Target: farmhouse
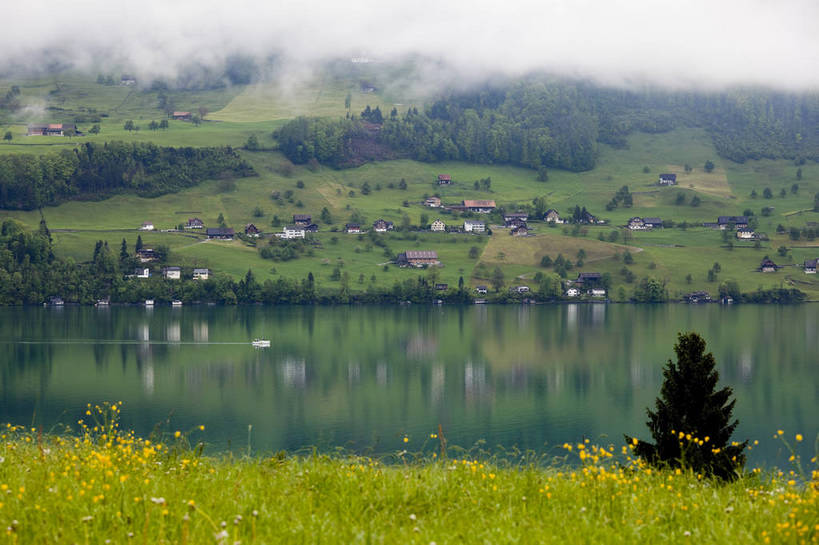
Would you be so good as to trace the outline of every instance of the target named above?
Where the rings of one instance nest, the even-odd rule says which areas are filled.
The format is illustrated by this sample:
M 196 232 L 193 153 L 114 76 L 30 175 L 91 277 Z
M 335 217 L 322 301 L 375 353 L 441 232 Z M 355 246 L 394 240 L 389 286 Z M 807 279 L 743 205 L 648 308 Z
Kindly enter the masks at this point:
M 748 228 L 748 220 L 747 216 L 719 216 L 717 221 L 718 229 L 724 230 L 732 226 L 737 229 L 742 228 Z
M 234 228 L 206 228 L 206 234 L 209 239 L 213 239 L 232 240 L 235 234 Z
M 463 228 L 465 232 L 474 232 L 476 233 L 481 232 L 485 232 L 486 227 L 484 222 L 469 220 L 465 220 L 464 223 Z
M 164 267 L 162 270 L 163 277 L 167 279 L 181 279 L 181 268 L 177 266 L 171 266 L 169 267 Z
M 633 217 L 629 219 L 627 226 L 629 230 L 644 230 L 648 229 L 648 228 L 642 218 L 638 217 Z
M 257 238 L 260 236 L 261 232 L 254 224 L 250 223 L 245 226 L 244 232 L 246 236 Z
M 385 232 L 390 231 L 394 229 L 394 223 L 390 221 L 387 221 L 383 219 L 377 219 L 373 224 L 373 228 L 375 232 Z
M 528 214 L 523 212 L 518 212 L 516 213 L 505 213 L 503 217 L 505 222 L 507 223 L 511 221 L 518 220 L 524 222 L 528 221 Z
M 755 239 L 755 233 L 752 229 L 748 228 L 741 228 L 736 230 L 736 239 Z
M 658 228 L 662 228 L 663 224 L 662 219 L 658 217 L 646 217 L 642 219 L 644 223 L 649 229 Z
M 587 273 L 579 273 L 577 278 L 574 282 L 575 285 L 586 287 L 594 285 L 598 285 L 602 280 L 602 275 L 598 272 L 589 272 Z
M 153 249 L 149 248 L 142 248 L 136 251 L 136 256 L 142 264 L 143 263 L 155 261 L 158 257 Z
M 581 214 L 578 223 L 588 224 L 592 224 L 605 223 L 601 220 L 598 220 L 598 218 L 589 212 L 584 210 Z
M 293 222 L 295 225 L 306 226 L 312 223 L 311 215 L 307 214 L 293 214 Z
M 566 290 L 565 295 L 565 296 L 570 297 L 576 297 L 580 295 L 580 291 L 579 289 L 575 287 L 571 287 Z
M 512 218 L 504 222 L 504 226 L 508 228 L 527 227 L 526 221 L 518 218 Z
M 441 200 L 439 197 L 433 196 L 432 197 L 428 197 L 425 201 L 425 206 L 432 207 L 434 208 L 441 207 Z
M 807 274 L 816 274 L 817 264 L 819 261 L 819 259 L 814 259 L 812 260 L 806 260 L 804 263 L 804 272 Z
M 151 231 L 155 230 L 155 228 L 152 222 L 144 222 L 140 228 L 139 229 L 139 230 L 144 231 Z
M 412 266 L 413 267 L 421 267 L 431 265 L 439 265 L 440 262 L 436 251 L 412 251 L 408 250 L 398 255 L 396 263 L 402 267 Z
M 759 270 L 760 272 L 767 273 L 772 272 L 776 272 L 778 267 L 770 258 L 765 258 L 761 263 Z
M 437 219 L 432 222 L 431 227 L 431 231 L 436 232 L 441 232 L 445 231 L 446 226 L 444 222 L 439 219 Z
M 463 207 L 468 210 L 473 212 L 482 213 L 490 213 L 496 208 L 496 204 L 494 200 L 463 200 Z
M 524 225 L 517 226 L 512 228 L 510 232 L 511 236 L 527 236 L 529 233 L 528 227 L 524 224 Z
M 193 271 L 193 280 L 207 280 L 209 277 L 210 271 L 206 268 L 194 268 Z
M 195 218 L 189 218 L 185 226 L 186 229 L 204 229 L 204 224 L 202 220 L 198 218 L 194 217 Z
M 351 223 L 347 223 L 345 226 L 345 232 L 348 233 L 356 234 L 361 233 L 361 228 L 359 224 Z
M 440 185 L 450 185 L 452 184 L 452 180 L 451 175 L 447 174 L 439 174 L 437 178 L 437 184 Z
M 171 116 L 173 120 L 190 121 L 191 121 L 192 117 L 192 115 L 190 112 L 176 111 Z
M 304 226 L 294 225 L 288 225 L 283 227 L 283 232 L 274 234 L 276 237 L 284 239 L 295 239 L 299 238 L 304 239 L 305 237 L 306 230 Z
M 43 124 L 29 125 L 27 129 L 27 135 L 32 136 L 62 136 L 80 134 L 77 129 L 75 124 L 61 123 L 56 124 Z
M 436 283 L 434 287 L 435 290 L 440 291 L 445 291 L 449 288 L 447 283 Z
M 659 175 L 658 185 L 665 186 L 677 185 L 676 174 L 668 173 L 664 173 Z
M 546 213 L 544 217 L 545 221 L 548 222 L 558 224 L 563 224 L 564 220 L 562 219 L 557 211 L 553 209 L 549 209 Z

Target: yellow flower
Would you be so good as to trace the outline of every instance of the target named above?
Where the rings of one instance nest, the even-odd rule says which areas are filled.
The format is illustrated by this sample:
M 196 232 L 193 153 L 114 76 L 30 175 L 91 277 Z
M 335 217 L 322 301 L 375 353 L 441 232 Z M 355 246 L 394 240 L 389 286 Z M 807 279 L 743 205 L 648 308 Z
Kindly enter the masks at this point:
M 199 428 L 200 431 L 204 431 L 205 430 L 205 426 L 204 425 L 200 425 Z
M 803 436 L 800 434 L 796 434 L 796 436 L 795 437 L 797 442 L 801 442 L 803 440 Z
M 777 434 L 780 436 L 784 434 L 784 431 L 780 429 L 780 430 L 777 431 Z
M 409 442 L 409 439 L 406 435 L 403 439 L 404 444 Z
M 174 437 L 178 439 L 181 435 L 181 432 L 177 430 L 174 434 Z

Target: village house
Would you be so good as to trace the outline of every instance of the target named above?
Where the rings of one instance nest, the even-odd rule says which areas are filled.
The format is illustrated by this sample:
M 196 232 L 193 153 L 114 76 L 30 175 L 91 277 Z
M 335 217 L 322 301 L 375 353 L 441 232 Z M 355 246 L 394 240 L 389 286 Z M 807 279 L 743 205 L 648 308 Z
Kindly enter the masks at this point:
M 663 173 L 659 175 L 658 185 L 663 186 L 669 186 L 677 184 L 676 178 L 676 174 L 668 173 Z
M 575 297 L 579 296 L 581 292 L 578 288 L 574 287 L 571 287 L 566 290 L 565 295 L 565 296 L 570 297 Z
M 606 290 L 601 288 L 593 288 L 589 290 L 588 290 L 587 294 L 593 297 L 605 297 L 606 295 Z
M 584 211 L 579 218 L 578 223 L 585 224 L 601 224 L 605 222 L 599 219 L 588 211 Z
M 64 306 L 64 301 L 61 297 L 57 296 L 53 296 L 49 297 L 48 302 L 43 304 L 47 304 L 49 306 L 55 306 L 59 307 Z
M 597 272 L 581 272 L 573 283 L 575 285 L 583 287 L 589 287 L 598 285 L 602 281 L 602 277 L 601 273 Z
M 234 228 L 219 227 L 221 228 L 206 228 L 206 234 L 209 239 L 213 239 L 232 240 L 235 234 Z
M 486 228 L 485 223 L 480 221 L 465 220 L 463 226 L 464 232 L 473 232 L 477 233 L 481 232 L 485 232 Z
M 819 261 L 819 259 L 813 259 L 811 260 L 806 260 L 804 263 L 804 272 L 807 274 L 816 274 L 817 264 Z
M 444 291 L 448 290 L 448 284 L 446 283 L 436 283 L 434 287 L 435 291 Z
M 257 238 L 260 236 L 261 232 L 254 224 L 250 223 L 245 226 L 244 232 L 246 236 Z
M 311 224 L 312 220 L 311 215 L 307 214 L 293 214 L 293 224 L 300 226 L 307 226 Z
M 149 278 L 151 274 L 150 273 L 150 268 L 146 267 L 139 267 L 135 269 L 134 273 L 134 277 L 139 278 Z
M 440 185 L 450 185 L 452 184 L 452 180 L 451 175 L 447 174 L 439 174 L 437 178 L 437 184 Z
M 206 268 L 194 268 L 193 271 L 193 280 L 207 280 L 209 277 L 210 271 Z
M 446 227 L 445 223 L 441 220 L 437 219 L 432 222 L 430 227 L 431 231 L 436 232 L 441 232 L 445 231 Z
M 440 198 L 435 196 L 431 196 L 426 199 L 424 204 L 429 207 L 438 208 L 436 207 L 441 207 L 441 200 Z
M 144 231 L 151 231 L 155 230 L 155 228 L 152 222 L 144 222 L 140 228 L 139 229 L 139 230 Z
M 281 233 L 276 233 L 275 236 L 279 238 L 286 239 L 296 239 L 298 238 L 305 239 L 306 229 L 304 226 L 294 225 L 285 225 Z
M 171 116 L 173 120 L 187 121 L 191 121 L 192 119 L 192 115 L 190 112 L 180 111 L 174 111 Z
M 55 136 L 80 135 L 75 124 L 63 123 L 59 123 L 55 124 L 43 124 L 29 125 L 27 128 L 27 136 Z
M 661 218 L 657 217 L 646 217 L 642 219 L 644 223 L 649 229 L 662 228 L 663 226 L 663 222 Z
M 524 224 L 525 225 L 520 225 L 512 228 L 510 232 L 510 235 L 515 236 L 526 236 L 529 234 L 529 230 L 527 226 Z
M 563 224 L 564 220 L 560 216 L 558 212 L 554 209 L 549 209 L 544 216 L 545 221 L 551 223 L 559 224 Z
M 396 261 L 399 266 L 404 267 L 410 266 L 415 267 L 421 267 L 431 265 L 439 265 L 440 262 L 436 251 L 418 251 L 408 250 L 398 255 Z
M 755 233 L 752 229 L 748 228 L 741 228 L 736 230 L 736 239 L 755 239 Z
M 488 289 L 487 286 L 483 285 L 480 285 L 476 287 L 475 291 L 479 294 L 484 294 L 484 295 L 488 293 Z
M 761 263 L 759 270 L 760 272 L 767 273 L 772 272 L 776 272 L 778 267 L 770 258 L 765 258 Z
M 644 230 L 648 229 L 648 228 L 642 218 L 638 217 L 633 217 L 629 219 L 627 226 L 629 230 Z
M 153 249 L 149 248 L 142 248 L 136 251 L 136 256 L 142 264 L 143 263 L 155 261 L 158 257 Z
M 174 279 L 176 280 L 181 279 L 181 268 L 177 266 L 171 266 L 165 267 L 162 270 L 163 277 L 166 279 Z
M 504 222 L 504 226 L 508 228 L 527 227 L 526 221 L 522 220 L 518 218 L 513 218 Z
M 510 288 L 510 291 L 521 294 L 524 293 L 528 293 L 531 289 L 527 286 L 515 286 Z
M 135 78 L 131 75 L 125 74 L 121 74 L 120 86 L 132 86 L 136 85 L 137 82 Z
M 509 222 L 516 221 L 521 221 L 525 223 L 528 219 L 528 214 L 523 212 L 518 212 L 514 213 L 505 213 L 503 216 L 504 222 L 508 224 Z
M 377 219 L 373 224 L 373 228 L 375 232 L 385 232 L 390 231 L 394 229 L 394 223 L 390 221 L 387 221 L 383 219 Z
M 710 223 L 705 223 L 704 226 L 725 230 L 732 226 L 737 229 L 742 228 L 748 228 L 748 220 L 747 216 L 719 216 L 717 220 L 716 224 Z
M 478 213 L 490 213 L 496 208 L 496 204 L 494 200 L 463 200 L 463 208 L 470 211 Z
M 361 228 L 359 224 L 351 223 L 347 223 L 345 226 L 345 232 L 347 233 L 356 234 L 361 233 Z
M 204 229 L 204 224 L 201 219 L 194 217 L 196 218 L 189 218 L 185 226 L 186 229 Z
M 683 299 L 690 304 L 709 303 L 713 301 L 709 293 L 705 291 L 697 291 L 686 294 Z

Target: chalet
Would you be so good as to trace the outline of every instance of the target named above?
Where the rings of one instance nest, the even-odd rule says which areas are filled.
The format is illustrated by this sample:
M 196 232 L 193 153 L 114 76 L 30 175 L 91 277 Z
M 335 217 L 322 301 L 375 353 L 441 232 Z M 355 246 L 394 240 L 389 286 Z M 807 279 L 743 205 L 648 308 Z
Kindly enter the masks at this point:
M 178 111 L 174 111 L 171 116 L 173 120 L 187 121 L 191 121 L 192 119 L 192 115 L 190 112 Z
M 148 278 L 151 276 L 150 272 L 150 268 L 146 267 L 139 267 L 135 269 L 134 273 L 134 277 L 139 278 Z
M 306 226 L 312 223 L 311 215 L 307 214 L 293 214 L 293 224 L 300 226 Z
M 436 251 L 412 251 L 408 250 L 398 255 L 397 260 L 397 264 L 402 267 L 412 266 L 413 267 L 422 267 L 430 265 L 439 265 L 440 262 Z
M 598 272 L 590 272 L 586 273 L 580 272 L 577 278 L 574 282 L 575 285 L 586 287 L 599 284 L 602 280 L 602 275 Z
M 464 232 L 474 232 L 476 233 L 481 232 L 485 232 L 486 227 L 484 222 L 469 220 L 465 220 L 463 227 Z
M 437 184 L 440 185 L 450 185 L 452 184 L 452 180 L 451 175 L 447 174 L 439 174 L 437 178 Z
M 206 268 L 194 268 L 193 271 L 193 280 L 207 280 L 209 277 L 210 271 Z
M 298 238 L 305 239 L 306 229 L 304 226 L 294 225 L 288 225 L 283 227 L 283 232 L 274 234 L 276 237 L 284 239 L 296 239 Z
M 648 229 L 643 219 L 639 217 L 633 217 L 629 219 L 627 226 L 629 230 L 644 230 Z
M 167 279 L 181 279 L 181 268 L 177 266 L 172 266 L 168 267 L 164 267 L 162 270 L 163 277 Z
M 441 232 L 445 231 L 446 226 L 444 222 L 439 219 L 437 219 L 432 222 L 430 229 L 434 232 Z
M 580 295 L 580 289 L 579 289 L 575 287 L 571 287 L 566 290 L 565 295 L 565 296 L 570 297 L 576 297 Z
M 487 286 L 483 285 L 480 285 L 476 287 L 476 293 L 481 294 L 487 294 L 488 292 Z
M 156 253 L 153 249 L 149 248 L 142 248 L 136 251 L 136 256 L 142 264 L 143 263 L 155 261 L 158 257 Z
M 204 225 L 203 221 L 199 218 L 189 218 L 188 219 L 185 225 L 185 229 L 203 229 Z
M 755 233 L 752 229 L 748 228 L 741 228 L 736 230 L 736 239 L 755 239 Z
M 505 222 L 507 223 L 511 221 L 517 220 L 525 222 L 528 220 L 528 214 L 523 212 L 518 212 L 516 213 L 505 213 L 503 216 Z
M 463 200 L 463 208 L 470 211 L 480 213 L 490 213 L 496 208 L 496 204 L 494 200 Z
M 747 216 L 719 216 L 717 221 L 718 229 L 724 230 L 732 226 L 737 229 L 744 228 L 748 228 L 748 220 Z
M 510 291 L 521 294 L 522 293 L 528 293 L 531 289 L 527 286 L 515 286 L 510 288 Z
M 526 221 L 518 218 L 512 218 L 504 222 L 504 226 L 508 228 L 527 227 Z
M 151 231 L 155 230 L 155 228 L 152 222 L 144 222 L 140 228 L 139 229 L 139 230 L 144 231 Z
M 770 259 L 765 257 L 761 263 L 760 268 L 759 266 L 759 271 L 765 273 L 772 272 L 776 272 L 777 268 L 780 268 Z
M 429 197 L 424 201 L 425 206 L 432 207 L 434 208 L 441 207 L 441 200 L 439 197 L 431 196 L 433 197 Z
M 62 136 L 80 134 L 77 130 L 76 125 L 65 123 L 59 123 L 57 124 L 45 124 L 29 125 L 27 128 L 27 136 Z
M 213 239 L 232 240 L 235 234 L 234 228 L 219 227 L 221 228 L 206 228 L 206 234 L 209 239 Z
M 696 291 L 686 294 L 684 297 L 684 299 L 687 303 L 692 304 L 709 303 L 713 301 L 709 293 L 705 291 Z
M 814 259 L 812 260 L 806 260 L 804 263 L 804 272 L 807 274 L 816 274 L 817 264 L 819 261 L 819 259 Z
M 385 232 L 390 231 L 394 229 L 394 223 L 390 221 L 387 221 L 383 219 L 377 219 L 373 224 L 373 228 L 375 232 Z
M 448 284 L 446 283 L 436 283 L 434 287 L 435 291 L 444 291 L 448 290 Z
M 528 228 L 525 224 L 515 227 L 513 227 L 509 233 L 513 236 L 526 236 L 530 233 Z
M 254 224 L 250 223 L 245 226 L 244 231 L 245 235 L 251 237 L 257 238 L 260 236 L 261 232 Z
M 351 223 L 347 223 L 345 226 L 345 232 L 348 233 L 356 234 L 361 233 L 361 228 L 359 224 Z
M 644 223 L 649 229 L 659 228 L 663 228 L 663 221 L 658 217 L 646 217 L 642 219 Z
M 549 209 L 546 213 L 544 217 L 545 221 L 550 223 L 561 224 L 565 221 L 562 219 L 557 211 L 553 209 Z
M 676 174 L 668 173 L 664 173 L 659 175 L 658 185 L 663 186 L 669 186 L 677 184 L 676 178 Z

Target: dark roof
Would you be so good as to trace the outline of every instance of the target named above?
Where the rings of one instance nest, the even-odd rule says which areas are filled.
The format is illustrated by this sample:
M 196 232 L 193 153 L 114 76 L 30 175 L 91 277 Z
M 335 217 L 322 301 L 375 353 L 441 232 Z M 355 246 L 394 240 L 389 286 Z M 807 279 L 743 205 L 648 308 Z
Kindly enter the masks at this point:
M 346 229 L 360 229 L 360 224 L 352 223 L 347 223 L 345 226 Z
M 676 180 L 676 174 L 668 173 L 663 173 L 659 175 L 660 180 L 661 179 L 672 180 Z
M 525 219 L 528 218 L 528 214 L 523 212 L 517 212 L 515 213 L 506 213 L 504 214 L 504 218 L 521 218 Z
M 807 268 L 816 268 L 817 266 L 817 262 L 819 262 L 819 259 L 814 259 L 810 260 L 806 260 L 803 265 Z
M 233 228 L 207 228 L 205 233 L 209 236 L 233 236 L 235 232 Z
M 747 216 L 719 216 L 717 223 L 721 225 L 730 223 L 737 224 L 747 224 L 748 220 Z
M 593 280 L 600 280 L 602 277 L 601 273 L 597 272 L 582 272 L 578 274 L 576 282 L 578 283 L 582 283 L 586 281 Z
M 255 232 L 257 233 L 261 231 L 254 225 L 255 224 L 250 223 L 245 226 L 245 232 Z
M 163 268 L 163 271 L 177 271 L 182 269 L 178 266 L 169 266 Z
M 761 268 L 771 267 L 775 268 L 779 267 L 771 260 L 772 259 L 766 258 L 762 260 L 760 267 Z
M 203 221 L 200 219 L 195 217 L 193 218 L 189 218 L 188 220 L 188 224 L 203 224 Z
M 657 217 L 645 217 L 647 218 L 643 218 L 643 222 L 649 224 L 662 224 L 662 222 L 661 218 Z
M 194 274 L 209 273 L 209 269 L 205 268 L 196 268 L 192 270 Z
M 311 219 L 311 215 L 307 214 L 294 214 L 293 217 L 293 221 L 310 221 Z

